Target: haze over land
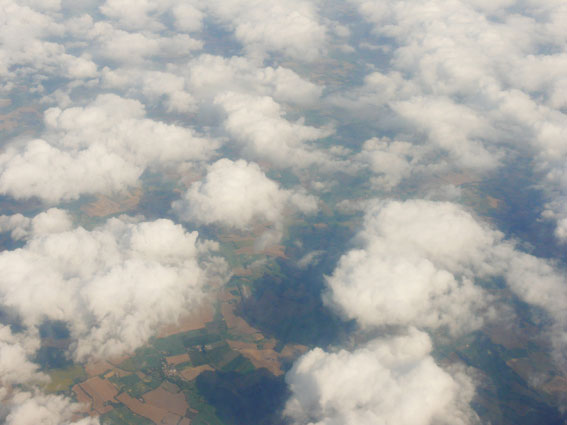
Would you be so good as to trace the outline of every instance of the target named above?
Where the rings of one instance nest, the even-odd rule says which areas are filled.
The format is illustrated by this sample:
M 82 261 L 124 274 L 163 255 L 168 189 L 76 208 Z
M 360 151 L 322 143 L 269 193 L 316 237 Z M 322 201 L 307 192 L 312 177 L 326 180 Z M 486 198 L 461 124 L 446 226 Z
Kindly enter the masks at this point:
M 46 424 L 402 424 L 566 424 L 567 398 L 567 4 L 561 0 L 290 0 L 284 1 L 194 0 L 0 0 L 0 421 L 9 425 Z

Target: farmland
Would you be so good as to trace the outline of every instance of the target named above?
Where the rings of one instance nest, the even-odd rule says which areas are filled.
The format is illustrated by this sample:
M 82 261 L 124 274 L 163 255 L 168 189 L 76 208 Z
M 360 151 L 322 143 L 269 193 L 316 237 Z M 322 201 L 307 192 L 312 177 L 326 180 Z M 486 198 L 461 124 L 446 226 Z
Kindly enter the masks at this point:
M 129 354 L 107 360 L 92 360 L 85 364 L 73 364 L 57 369 L 50 370 L 51 381 L 46 386 L 46 391 L 69 395 L 82 405 L 76 416 L 99 416 L 104 424 L 151 424 L 166 425 L 221 424 L 231 417 L 231 409 L 236 409 L 243 399 L 231 399 L 232 392 L 253 391 L 258 382 L 268 382 L 279 391 L 283 388 L 282 362 L 305 351 L 303 346 L 281 346 L 279 352 L 275 350 L 276 340 L 265 336 L 235 313 L 243 291 L 238 285 L 228 285 L 192 315 L 181 319 L 177 325 L 163 328 L 148 344 Z M 217 386 L 229 397 L 228 405 L 218 410 L 223 402 L 213 395 Z

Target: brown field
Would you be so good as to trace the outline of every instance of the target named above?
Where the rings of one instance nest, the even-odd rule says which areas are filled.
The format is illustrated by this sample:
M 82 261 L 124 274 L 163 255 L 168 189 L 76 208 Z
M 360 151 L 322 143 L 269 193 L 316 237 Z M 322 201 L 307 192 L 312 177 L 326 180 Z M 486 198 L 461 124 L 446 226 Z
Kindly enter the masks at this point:
M 560 393 L 567 393 L 567 378 L 563 376 L 550 376 L 554 373 L 550 367 L 543 366 L 545 365 L 549 366 L 550 364 L 548 359 L 540 359 L 536 352 L 534 356 L 530 355 L 530 358 L 523 358 L 511 359 L 506 362 L 509 367 L 526 381 L 530 381 L 533 376 L 547 376 L 546 380 L 535 387 L 549 394 Z
M 166 362 L 167 360 L 168 365 L 176 365 L 185 362 L 190 361 L 190 359 L 188 353 L 184 354 L 166 357 Z
M 235 251 L 235 254 L 240 255 L 250 255 L 261 254 L 276 257 L 287 258 L 285 254 L 285 245 L 271 245 L 260 251 L 256 250 L 253 244 L 251 245 L 242 247 Z
M 77 384 L 72 387 L 72 389 L 76 396 L 77 400 L 82 406 L 81 410 L 79 411 L 86 413 L 90 411 L 92 406 L 92 400 L 90 396 L 83 390 L 79 384 Z
M 100 414 L 102 414 L 112 410 L 112 406 L 107 405 L 106 402 L 114 401 L 118 391 L 115 386 L 111 383 L 98 377 L 93 377 L 81 383 L 80 387 L 89 395 L 92 400 L 92 408 Z
M 97 200 L 81 207 L 81 210 L 91 217 L 101 217 L 122 212 L 125 212 L 134 208 L 139 204 L 142 194 L 142 190 L 139 188 L 131 192 L 128 192 L 124 195 L 112 198 L 101 195 L 97 195 Z
M 176 393 L 180 391 L 180 388 L 175 384 L 169 381 L 164 381 L 161 386 L 162 387 L 167 391 L 171 393 Z
M 227 340 L 227 342 L 232 349 L 237 351 L 250 360 L 256 368 L 266 368 L 275 375 L 278 376 L 282 374 L 281 366 L 278 353 L 273 349 L 276 344 L 266 344 L 264 349 L 258 349 L 256 343 L 248 343 L 240 341 L 235 341 Z
M 189 406 L 186 401 L 184 393 L 180 392 L 176 393 L 171 393 L 161 386 L 156 389 L 147 393 L 142 396 L 146 403 L 168 411 L 179 416 L 184 416 Z
M 198 377 L 202 372 L 207 371 L 214 371 L 214 370 L 211 366 L 207 365 L 200 365 L 202 366 L 194 367 L 190 367 L 185 369 L 180 373 L 183 378 L 188 381 L 190 381 Z
M 286 344 L 280 353 L 280 357 L 285 358 L 292 358 L 292 359 L 300 356 L 308 351 L 308 347 L 304 345 L 296 344 Z
M 567 393 L 567 378 L 559 376 L 556 376 L 542 386 L 543 391 L 550 393 Z
M 85 366 L 85 370 L 88 376 L 90 377 L 102 374 L 113 368 L 113 365 L 103 360 L 90 360 Z
M 232 273 L 236 276 L 244 277 L 247 276 L 251 276 L 253 273 L 252 269 L 239 267 L 232 270 Z
M 495 324 L 486 326 L 485 331 L 486 335 L 490 338 L 490 340 L 496 344 L 502 345 L 508 349 L 520 349 L 528 347 L 529 340 L 528 335 L 516 327 L 512 327 L 506 324 Z
M 328 224 L 326 223 L 314 223 L 313 226 L 318 229 L 324 229 L 328 228 Z
M 177 323 L 164 326 L 157 335 L 158 338 L 162 338 L 183 332 L 200 329 L 205 327 L 207 322 L 211 322 L 214 317 L 214 308 L 211 300 L 205 300 L 202 305 L 191 314 L 180 319 Z
M 44 347 L 53 347 L 63 349 L 67 349 L 71 342 L 71 339 L 62 339 L 46 338 L 42 338 L 41 341 L 41 346 Z
M 229 329 L 235 330 L 243 334 L 250 335 L 259 333 L 259 331 L 251 326 L 243 319 L 235 315 L 234 312 L 236 304 L 230 304 L 227 302 L 223 302 L 221 309 L 221 313 Z
M 120 356 L 117 356 L 109 358 L 107 360 L 109 363 L 116 367 L 126 360 L 131 357 L 132 353 L 128 354 L 124 354 Z
M 179 421 L 180 421 L 181 417 L 170 412 L 168 412 L 164 418 L 162 420 L 161 425 L 178 425 Z
M 35 107 L 21 107 L 6 114 L 0 115 L 0 130 L 12 130 L 20 125 L 20 115 L 27 113 L 31 113 L 36 115 L 41 121 L 42 117 Z M 3 106 L 9 106 L 8 104 Z
M 256 255 L 261 254 L 271 256 L 286 258 L 285 253 L 285 246 L 281 245 L 273 245 L 269 246 L 264 249 L 259 251 L 255 249 L 255 242 L 257 238 L 270 229 L 270 223 L 257 223 L 249 232 L 243 233 L 227 233 L 219 235 L 220 242 L 233 242 L 243 245 L 235 251 L 235 254 L 242 255 Z
M 126 393 L 122 393 L 116 398 L 121 402 L 133 412 L 139 415 L 147 418 L 151 420 L 156 424 L 161 424 L 163 419 L 167 415 L 167 411 L 158 407 L 157 407 L 140 402 L 138 399 L 132 397 Z
M 183 418 L 179 424 L 177 425 L 190 425 L 191 422 L 189 418 Z
M 486 198 L 490 207 L 496 209 L 498 209 L 502 207 L 504 203 L 503 202 L 502 200 L 489 196 L 486 197 Z
M 472 174 L 466 173 L 455 173 L 442 176 L 441 175 L 440 179 L 448 183 L 458 186 L 469 183 L 479 182 L 480 178 Z

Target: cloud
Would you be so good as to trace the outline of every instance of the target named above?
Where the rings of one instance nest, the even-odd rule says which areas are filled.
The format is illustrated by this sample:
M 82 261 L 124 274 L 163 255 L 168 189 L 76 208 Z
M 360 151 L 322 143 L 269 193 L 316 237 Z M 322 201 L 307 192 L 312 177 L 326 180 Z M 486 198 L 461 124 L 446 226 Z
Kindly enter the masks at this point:
M 441 424 L 466 424 L 477 423 L 476 418 L 469 405 L 475 390 L 470 379 L 461 372 L 453 376 L 436 365 L 430 354 L 432 342 L 425 333 L 410 328 L 407 335 L 373 341 L 352 351 L 325 352 L 319 348 L 312 350 L 297 360 L 286 376 L 292 395 L 286 406 L 285 414 L 293 419 L 294 424 L 345 425 L 372 424 L 424 425 Z
M 414 142 L 426 140 L 429 149 L 449 156 L 451 166 L 480 173 L 505 165 L 516 155 L 533 158 L 534 171 L 541 177 L 541 187 L 549 201 L 545 214 L 558 223 L 557 237 L 561 238 L 561 223 L 567 216 L 561 205 L 565 203 L 563 171 L 567 150 L 564 140 L 567 127 L 567 117 L 565 113 L 567 56 L 564 52 L 565 30 L 557 23 L 567 12 L 566 5 L 556 0 L 518 3 L 505 0 L 493 2 L 456 0 L 448 2 L 439 0 L 415 1 L 411 2 L 350 0 L 358 8 L 361 17 L 371 23 L 378 42 L 387 50 L 387 73 L 374 71 L 368 75 L 362 87 L 350 94 L 336 95 L 332 103 L 345 106 L 354 110 L 390 118 L 381 126 L 392 126 L 395 134 L 392 138 Z
M 57 203 L 63 200 L 77 199 L 81 194 L 104 193 L 117 192 L 136 183 L 143 170 L 133 164 L 129 164 L 116 154 L 107 151 L 104 147 L 96 146 L 74 153 L 70 153 L 53 147 L 45 141 L 38 139 L 27 143 L 23 149 L 9 148 L 0 157 L 0 163 L 3 169 L 0 179 L 0 193 L 8 194 L 17 199 L 23 199 L 33 197 L 38 197 L 49 203 Z
M 424 168 L 423 159 L 426 149 L 418 145 L 403 141 L 391 140 L 387 138 L 372 138 L 364 142 L 361 152 L 357 156 L 356 160 L 366 163 L 377 176 L 372 178 L 372 183 L 376 186 L 387 190 L 391 190 L 403 180 L 413 174 L 417 173 Z
M 163 102 L 169 112 L 187 113 L 195 110 L 195 99 L 188 89 L 185 79 L 183 77 L 170 72 L 156 71 L 147 70 L 140 68 L 120 68 L 113 70 L 107 67 L 102 70 L 102 83 L 105 88 L 117 89 L 121 89 L 131 93 L 141 92 L 146 99 L 153 104 Z
M 203 54 L 188 63 L 189 69 L 188 78 L 193 90 L 201 96 L 214 96 L 225 92 L 238 91 L 249 95 L 270 96 L 277 102 L 285 102 L 298 105 L 312 105 L 317 102 L 322 93 L 322 88 L 311 82 L 306 80 L 290 69 L 281 66 L 275 67 L 263 67 L 244 57 L 236 56 L 229 58 L 207 54 Z
M 130 31 L 141 30 L 162 31 L 166 26 L 166 17 L 172 16 L 175 30 L 191 32 L 200 31 L 203 27 L 203 20 L 208 16 L 232 31 L 235 38 L 241 42 L 247 54 L 256 59 L 262 59 L 270 53 L 274 53 L 308 61 L 318 58 L 324 50 L 327 38 L 325 26 L 321 23 L 315 2 L 301 0 L 251 3 L 240 0 L 222 1 L 211 1 L 204 4 L 194 1 L 186 2 L 182 6 L 172 1 L 162 1 L 148 0 L 142 1 L 120 0 L 107 0 L 100 8 L 101 12 L 112 20 L 119 27 Z
M 251 5 L 249 1 L 237 0 L 224 1 L 214 0 L 207 3 L 206 10 L 214 17 L 230 27 L 233 31 L 236 38 L 242 43 L 247 54 L 254 58 L 262 59 L 269 53 L 275 53 L 297 59 L 309 61 L 319 58 L 324 51 L 327 37 L 325 26 L 320 23 L 316 2 L 300 0 L 293 0 L 268 2 L 256 1 Z
M 498 163 L 498 155 L 489 151 L 481 141 L 490 131 L 490 127 L 483 117 L 470 108 L 456 103 L 446 98 L 413 98 L 407 101 L 392 102 L 392 106 L 399 115 L 407 119 L 418 129 L 425 132 L 428 136 L 430 143 L 449 153 L 454 161 L 466 169 L 486 170 L 496 167 Z
M 42 235 L 61 232 L 72 229 L 72 219 L 66 211 L 54 208 L 51 208 L 37 215 L 31 219 L 20 214 L 8 216 L 4 215 L 0 216 L 0 232 L 11 232 L 12 239 L 17 240 L 27 238 L 30 234 L 35 235 Z
M 322 88 L 302 78 L 290 69 L 282 67 L 263 67 L 243 57 L 236 56 L 228 58 L 207 54 L 202 54 L 188 62 L 178 65 L 171 64 L 165 72 L 130 66 L 113 69 L 106 67 L 102 70 L 102 85 L 107 88 L 125 90 L 129 95 L 141 93 L 151 103 L 163 102 L 169 111 L 180 112 L 196 111 L 198 102 L 209 103 L 218 95 L 232 90 L 251 95 L 272 96 L 276 101 L 303 106 L 316 104 L 322 92 Z
M 88 57 L 77 56 L 67 53 L 64 45 L 53 40 L 65 35 L 65 27 L 48 11 L 57 11 L 60 3 L 44 1 L 17 2 L 10 0 L 3 0 L 0 18 L 0 75 L 6 80 L 4 88 L 10 90 L 13 83 L 22 78 L 32 78 L 31 82 L 37 81 L 35 74 L 73 78 L 88 78 L 96 76 L 96 65 Z
M 217 142 L 198 135 L 190 129 L 145 118 L 145 107 L 137 101 L 109 94 L 99 96 L 86 107 L 50 108 L 45 113 L 46 133 L 45 140 L 39 139 L 24 143 L 12 143 L 0 156 L 0 192 L 20 199 L 35 196 L 49 203 L 75 199 L 84 194 L 119 192 L 136 183 L 144 170 L 178 165 L 185 161 L 202 161 L 210 158 L 218 146 Z
M 269 179 L 256 163 L 249 163 L 243 160 L 233 161 L 226 159 L 221 159 L 208 167 L 207 174 L 203 180 L 192 184 L 180 201 L 176 201 L 172 206 L 183 220 L 207 224 L 216 224 L 242 230 L 249 229 L 254 224 L 260 222 L 275 223 L 277 228 L 281 227 L 286 209 L 292 211 L 296 210 L 305 213 L 312 213 L 317 210 L 317 202 L 315 198 L 300 191 L 287 190 L 281 189 L 277 183 Z
M 357 319 L 363 326 L 404 325 L 432 328 L 446 327 L 453 333 L 474 330 L 483 324 L 483 311 L 487 308 L 488 297 L 483 290 L 474 285 L 474 269 L 484 258 L 484 249 L 500 236 L 495 232 L 486 230 L 458 206 L 448 203 L 434 203 L 426 201 L 407 201 L 403 203 L 393 201 L 370 207 L 366 215 L 364 228 L 359 235 L 361 248 L 350 251 L 341 258 L 333 274 L 327 279 L 330 291 L 326 296 L 326 301 L 338 307 L 347 317 Z
M 0 325 L 0 401 L 4 399 L 7 395 L 7 387 L 14 384 L 18 384 L 44 382 L 48 380 L 47 376 L 39 371 L 39 366 L 30 360 L 39 347 L 39 340 L 31 335 L 23 334 L 13 334 L 9 326 Z
M 189 56 L 192 51 L 199 50 L 203 47 L 202 42 L 192 38 L 186 34 L 175 34 L 170 37 L 159 35 L 155 33 L 137 32 L 131 32 L 120 29 L 105 21 L 95 22 L 85 35 L 87 40 L 93 41 L 95 47 L 93 53 L 103 59 L 107 59 L 117 63 L 142 64 L 145 60 L 153 57 L 175 59 Z
M 217 96 L 215 102 L 221 106 L 228 115 L 223 125 L 230 135 L 243 147 L 244 153 L 254 159 L 269 160 L 276 166 L 285 167 L 305 167 L 310 164 L 328 162 L 329 158 L 322 152 L 309 145 L 307 142 L 323 138 L 331 134 L 331 130 L 304 125 L 301 121 L 291 122 L 284 118 L 284 110 L 269 96 L 253 96 L 231 92 Z
M 518 250 L 512 241 L 504 240 L 501 233 L 482 223 L 460 206 L 454 203 L 419 200 L 377 202 L 367 206 L 364 226 L 357 238 L 359 246 L 342 256 L 332 275 L 327 278 L 328 290 L 324 300 L 349 317 L 355 319 L 363 326 L 401 325 L 430 329 L 446 328 L 455 334 L 480 328 L 486 319 L 492 319 L 494 299 L 477 284 L 484 280 L 503 277 L 512 291 L 521 299 L 546 311 L 552 322 L 551 335 L 555 348 L 555 355 L 559 365 L 567 365 L 563 350 L 567 336 L 567 315 L 563 306 L 567 304 L 566 283 L 553 263 Z
M 514 251 L 509 248 L 497 247 L 501 251 L 502 261 L 506 262 L 504 274 L 510 288 L 526 303 L 536 306 L 546 312 L 549 316 L 551 324 L 543 331 L 548 333 L 551 340 L 554 360 L 563 373 L 567 373 L 567 311 L 565 307 L 567 303 L 567 282 L 564 276 L 553 263 L 538 258 L 531 255 Z
M 32 235 L 23 248 L 12 251 L 5 251 L 0 254 L 0 263 L 5 272 L 0 280 L 0 305 L 17 313 L 26 327 L 35 328 L 45 319 L 64 321 L 68 323 L 74 343 L 72 350 L 74 359 L 80 361 L 90 357 L 107 357 L 131 351 L 145 343 L 160 325 L 173 322 L 199 304 L 205 295 L 207 285 L 224 279 L 225 266 L 223 261 L 209 255 L 210 243 L 197 241 L 197 232 L 188 233 L 179 225 L 163 219 L 152 222 L 131 223 L 122 219 L 112 219 L 89 232 L 81 227 L 54 233 Z
M 541 306 L 557 316 L 561 310 L 556 303 L 562 303 L 565 298 L 558 271 L 546 261 L 517 250 L 512 242 L 503 240 L 503 235 L 477 220 L 456 203 L 409 200 L 404 202 L 390 201 L 372 204 L 367 209 L 364 228 L 358 236 L 360 247 L 345 254 L 328 280 L 330 291 L 326 300 L 338 306 L 344 313 L 366 325 L 400 324 L 435 328 L 445 326 L 454 331 L 481 326 L 483 317 L 479 312 L 486 308 L 487 294 L 475 284 L 476 280 L 500 275 L 506 277 L 511 288 L 526 302 Z M 538 281 L 529 292 L 525 279 Z
M 66 323 L 71 335 L 70 353 L 75 361 L 83 362 L 91 358 L 108 358 L 130 352 L 143 345 L 163 325 L 173 323 L 182 315 L 199 306 L 209 292 L 226 281 L 228 273 L 225 261 L 210 254 L 219 247 L 213 242 L 199 240 L 196 232 L 188 233 L 179 225 L 164 219 L 143 223 L 126 217 L 112 219 L 90 231 L 80 227 L 73 228 L 71 219 L 67 212 L 53 208 L 30 218 L 19 215 L 1 217 L 0 222 L 16 223 L 26 243 L 21 249 L 0 252 L 0 266 L 4 271 L 0 281 L 0 309 L 17 317 L 25 331 L 13 334 L 9 326 L 0 325 L 0 399 L 3 405 L 0 416 L 6 424 L 20 425 L 35 424 L 69 424 L 94 425 L 100 422 L 95 418 L 72 420 L 79 407 L 67 397 L 43 394 L 33 387 L 50 380 L 32 360 L 40 347 L 39 326 L 46 320 L 59 320 Z
M 73 415 L 79 408 L 79 404 L 71 402 L 68 398 L 58 395 L 53 395 L 35 394 L 22 392 L 15 395 L 11 402 L 13 407 L 7 416 L 5 421 L 6 425 L 30 425 L 35 424 L 56 425 L 66 425 L 72 423 L 76 425 L 99 425 L 100 423 L 98 418 L 89 417 L 78 420 L 73 420 Z

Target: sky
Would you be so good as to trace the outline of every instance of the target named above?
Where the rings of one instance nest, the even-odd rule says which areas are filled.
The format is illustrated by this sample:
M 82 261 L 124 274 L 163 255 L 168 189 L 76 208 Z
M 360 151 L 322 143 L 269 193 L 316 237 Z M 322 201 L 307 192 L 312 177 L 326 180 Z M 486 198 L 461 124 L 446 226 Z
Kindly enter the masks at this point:
M 7 323 L 0 323 L 0 416 L 8 425 L 69 424 L 77 407 L 71 399 L 41 392 L 46 378 L 33 359 L 40 345 L 39 327 L 46 319 L 66 322 L 72 339 L 69 355 L 78 362 L 120 355 L 141 347 L 161 328 L 198 307 L 211 289 L 228 283 L 232 272 L 207 229 L 253 233 L 259 223 L 266 227 L 254 243 L 257 250 L 285 241 L 290 219 L 301 220 L 330 212 L 358 217 L 354 232 L 325 281 L 322 302 L 340 317 L 354 322 L 359 332 L 373 336 L 347 346 L 313 347 L 293 364 L 285 378 L 290 394 L 283 414 L 294 424 L 481 424 L 472 406 L 477 379 L 469 368 L 438 364 L 433 355 L 438 338 L 454 339 L 503 320 L 514 320 L 514 312 L 485 282 L 501 280 L 506 291 L 545 316 L 542 334 L 548 343 L 555 367 L 567 375 L 567 291 L 565 253 L 567 242 L 567 25 L 567 4 L 562 0 L 247 0 L 73 0 L 0 0 L 0 108 L 0 192 L 3 204 L 15 206 L 0 212 L 0 231 L 12 242 L 0 254 L 0 309 L 26 329 L 17 332 Z M 119 196 L 143 188 L 156 174 L 180 183 L 176 197 L 160 216 L 117 214 L 88 225 L 72 208 L 97 196 Z M 467 184 L 473 182 L 489 194 L 506 194 L 509 212 L 499 219 L 471 202 Z M 326 246 L 303 256 L 300 268 L 326 255 Z M 22 214 L 18 207 L 32 204 L 35 212 Z M 97 417 L 72 423 L 95 425 Z

